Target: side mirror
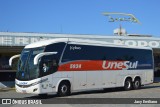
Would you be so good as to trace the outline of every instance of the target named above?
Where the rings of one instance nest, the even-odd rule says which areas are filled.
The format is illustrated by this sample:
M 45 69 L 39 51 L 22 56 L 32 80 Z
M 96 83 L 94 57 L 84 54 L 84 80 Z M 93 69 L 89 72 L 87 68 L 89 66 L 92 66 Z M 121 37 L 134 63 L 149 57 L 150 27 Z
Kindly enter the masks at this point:
M 13 59 L 20 57 L 20 54 L 12 56 L 9 60 L 9 66 L 12 66 L 12 63 Z
M 39 58 L 42 58 L 40 57 L 50 55 L 57 54 L 59 52 L 45 52 L 37 54 L 34 58 L 34 65 L 37 65 L 38 63 Z

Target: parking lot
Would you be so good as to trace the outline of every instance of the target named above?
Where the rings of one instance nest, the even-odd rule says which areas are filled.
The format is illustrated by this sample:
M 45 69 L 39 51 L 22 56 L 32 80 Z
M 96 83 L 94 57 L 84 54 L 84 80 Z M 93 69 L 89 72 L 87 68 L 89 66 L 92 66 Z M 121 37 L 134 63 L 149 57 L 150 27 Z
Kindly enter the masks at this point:
M 87 99 L 94 98 L 95 100 L 101 98 L 133 98 L 152 98 L 160 98 L 160 83 L 155 83 L 150 85 L 144 86 L 140 89 L 139 90 L 123 91 L 123 89 L 121 88 L 112 89 L 102 90 L 96 90 L 92 91 L 82 92 L 73 93 L 71 96 L 61 97 L 63 100 L 66 99 L 70 99 L 77 98 L 79 101 L 78 103 L 82 105 L 84 100 L 80 100 L 78 99 Z M 12 98 L 29 99 L 41 99 L 43 100 L 45 98 L 40 98 L 39 96 L 30 94 L 24 94 L 16 93 L 14 88 L 10 89 L 1 89 L 0 92 L 0 98 Z M 49 94 L 45 100 L 46 101 L 51 101 L 55 99 L 55 98 L 59 98 L 56 94 Z M 4 105 L 7 107 L 12 106 L 10 105 Z M 69 104 L 70 106 L 72 105 L 73 107 L 73 104 Z M 58 100 L 60 103 L 60 99 Z M 154 106 L 158 106 L 157 104 Z M 59 102 L 58 106 L 60 104 Z M 114 105 L 114 100 L 113 103 Z M 78 106 L 77 104 L 76 106 Z M 92 105 L 92 102 L 91 103 Z
M 125 91 L 124 92 L 122 88 L 117 88 L 102 90 L 98 90 L 90 91 L 80 92 L 72 93 L 72 95 L 70 96 L 62 97 L 65 98 L 160 98 L 160 83 L 156 83 L 148 85 L 142 87 L 142 88 L 138 90 Z M 30 94 L 26 94 L 16 93 L 14 88 L 10 88 L 12 89 L 0 89 L 0 98 L 39 98 L 37 99 L 41 98 L 36 95 Z M 49 94 L 47 98 L 49 99 L 58 98 L 58 96 L 54 94 Z

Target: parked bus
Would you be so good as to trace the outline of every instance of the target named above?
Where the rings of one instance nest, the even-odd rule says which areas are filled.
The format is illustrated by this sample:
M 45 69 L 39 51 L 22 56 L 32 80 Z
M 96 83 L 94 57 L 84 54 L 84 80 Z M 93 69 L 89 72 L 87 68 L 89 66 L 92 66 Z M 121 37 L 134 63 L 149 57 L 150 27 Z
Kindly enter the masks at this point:
M 124 87 L 125 90 L 138 89 L 143 85 L 153 83 L 153 78 L 154 66 L 152 49 L 148 47 L 133 47 L 122 45 L 118 45 L 106 42 L 89 40 L 78 39 L 66 38 L 62 38 L 58 39 L 55 39 L 43 41 L 38 42 L 27 45 L 23 50 L 20 55 L 16 55 L 10 58 L 9 63 L 12 66 L 12 60 L 17 57 L 20 57 L 18 64 L 18 69 L 16 73 L 15 85 L 16 91 L 20 93 L 45 94 L 55 92 L 59 95 L 62 96 L 70 95 L 70 93 L 80 91 L 99 89 L 111 88 L 118 87 Z

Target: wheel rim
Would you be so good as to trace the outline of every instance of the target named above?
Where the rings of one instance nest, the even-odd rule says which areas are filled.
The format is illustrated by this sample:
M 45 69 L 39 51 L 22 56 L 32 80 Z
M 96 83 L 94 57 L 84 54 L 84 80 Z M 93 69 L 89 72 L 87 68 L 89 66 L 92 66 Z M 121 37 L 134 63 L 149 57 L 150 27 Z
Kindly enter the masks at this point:
M 138 88 L 140 83 L 138 82 L 140 81 L 135 81 L 135 87 Z
M 64 85 L 61 87 L 61 91 L 63 94 L 67 92 L 67 87 L 68 86 Z
M 129 89 L 130 89 L 131 86 L 130 81 L 126 81 L 126 84 L 125 84 L 128 90 Z

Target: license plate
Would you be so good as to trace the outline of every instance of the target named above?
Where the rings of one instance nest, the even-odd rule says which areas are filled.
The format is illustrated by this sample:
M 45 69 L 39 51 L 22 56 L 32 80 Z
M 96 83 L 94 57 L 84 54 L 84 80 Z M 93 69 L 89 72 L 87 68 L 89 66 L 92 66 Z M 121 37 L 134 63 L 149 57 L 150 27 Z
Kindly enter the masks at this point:
M 26 90 L 22 90 L 22 93 L 27 93 Z

